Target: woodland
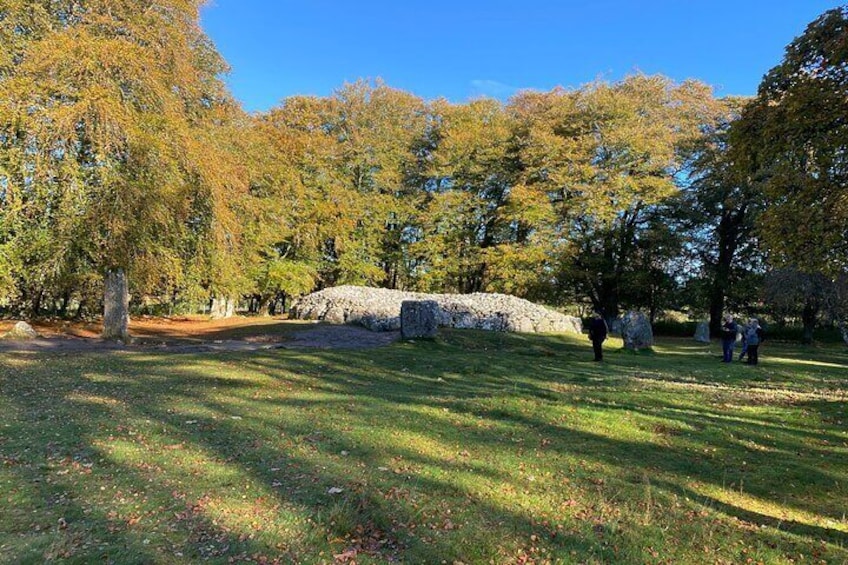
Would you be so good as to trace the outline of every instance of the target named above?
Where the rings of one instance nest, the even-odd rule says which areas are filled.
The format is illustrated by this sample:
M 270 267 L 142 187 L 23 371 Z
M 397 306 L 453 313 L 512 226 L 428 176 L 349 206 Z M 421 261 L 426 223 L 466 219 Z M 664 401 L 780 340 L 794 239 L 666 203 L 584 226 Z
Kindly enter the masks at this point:
M 817 327 L 844 327 L 848 309 L 848 6 L 824 12 L 789 45 L 751 98 L 718 98 L 708 84 L 643 74 L 543 92 L 523 91 L 504 102 L 483 97 L 462 103 L 424 99 L 374 79 L 345 84 L 329 96 L 294 96 L 262 114 L 245 113 L 222 81 L 229 68 L 199 24 L 200 0 L 0 0 L 0 308 L 9 316 L 91 317 L 116 308 L 119 314 L 199 311 L 212 303 L 235 302 L 256 313 L 280 310 L 291 298 L 340 283 L 448 293 L 501 292 L 583 314 L 595 308 L 611 319 L 625 309 L 640 308 L 657 320 L 675 313 L 691 319 L 708 318 L 715 331 L 724 312 L 762 316 L 776 325 L 799 325 L 807 342 Z M 107 317 L 104 337 L 121 337 L 122 329 Z M 110 279 L 118 283 L 118 293 L 106 293 Z

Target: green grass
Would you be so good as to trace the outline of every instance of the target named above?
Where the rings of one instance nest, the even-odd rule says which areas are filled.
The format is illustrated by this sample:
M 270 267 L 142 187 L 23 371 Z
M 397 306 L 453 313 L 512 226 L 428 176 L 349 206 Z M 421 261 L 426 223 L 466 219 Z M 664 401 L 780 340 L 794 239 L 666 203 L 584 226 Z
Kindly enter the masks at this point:
M 651 355 L 629 355 L 614 351 L 621 342 L 609 341 L 605 364 L 593 363 L 586 337 L 508 335 L 451 331 L 435 342 L 422 341 L 366 351 L 297 351 L 188 355 L 123 352 L 104 354 L 1 354 L 0 362 L 0 563 L 137 563 L 387 563 L 848 563 L 848 353 L 843 346 L 808 349 L 770 342 L 762 347 L 760 367 L 720 364 L 719 346 L 702 347 L 689 340 L 662 340 Z

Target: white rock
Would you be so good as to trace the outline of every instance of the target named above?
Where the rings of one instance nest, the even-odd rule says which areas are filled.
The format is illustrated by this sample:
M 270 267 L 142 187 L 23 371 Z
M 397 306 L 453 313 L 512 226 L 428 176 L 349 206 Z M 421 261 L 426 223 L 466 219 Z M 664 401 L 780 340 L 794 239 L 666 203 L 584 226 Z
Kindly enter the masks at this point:
M 39 337 L 39 334 L 27 323 L 19 320 L 11 330 L 3 335 L 4 338 L 16 340 L 35 339 Z

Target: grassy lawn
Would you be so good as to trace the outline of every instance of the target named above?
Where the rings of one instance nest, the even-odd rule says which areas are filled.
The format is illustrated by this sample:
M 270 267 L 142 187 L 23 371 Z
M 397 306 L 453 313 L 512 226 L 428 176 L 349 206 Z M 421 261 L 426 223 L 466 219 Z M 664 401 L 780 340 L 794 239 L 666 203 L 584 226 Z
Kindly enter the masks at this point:
M 759 367 L 721 364 L 719 346 L 703 347 L 690 340 L 662 340 L 652 355 L 617 352 L 620 342 L 610 341 L 605 364 L 594 363 L 586 337 L 508 335 L 450 331 L 437 342 L 400 343 L 383 349 L 349 351 L 291 350 L 193 355 L 129 352 L 62 355 L 42 353 L 0 354 L 0 563 L 195 563 L 388 563 L 846 563 L 848 557 L 848 351 L 843 347 L 809 348 L 766 342 Z

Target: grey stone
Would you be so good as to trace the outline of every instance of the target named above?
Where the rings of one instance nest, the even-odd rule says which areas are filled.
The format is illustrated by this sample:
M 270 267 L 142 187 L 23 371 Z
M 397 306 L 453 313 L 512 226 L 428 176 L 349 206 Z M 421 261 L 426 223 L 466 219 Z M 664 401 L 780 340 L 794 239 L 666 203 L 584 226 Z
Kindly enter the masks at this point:
M 636 311 L 628 311 L 621 319 L 621 336 L 624 342 L 624 349 L 635 350 L 651 348 L 653 345 L 653 337 L 652 328 L 649 319 L 644 313 Z
M 709 325 L 707 321 L 702 321 L 697 324 L 696 331 L 694 337 L 695 341 L 702 343 L 710 343 L 710 336 Z
M 400 318 L 401 320 L 401 337 L 404 339 L 433 339 L 437 336 L 440 311 L 438 303 L 432 300 L 406 300 L 402 302 Z
M 298 299 L 292 306 L 290 315 L 295 318 L 361 325 L 374 331 L 388 331 L 401 329 L 401 311 L 403 300 L 435 301 L 439 306 L 438 325 L 442 327 L 462 328 L 512 332 L 555 332 L 582 333 L 582 324 L 579 318 L 568 316 L 547 308 L 513 296 L 492 293 L 456 294 L 433 294 L 408 292 L 386 289 L 350 286 L 341 286 L 323 290 Z
M 11 330 L 3 335 L 4 339 L 20 340 L 35 339 L 39 337 L 39 335 L 27 322 L 20 321 L 15 324 Z
M 236 301 L 231 298 L 217 296 L 212 299 L 210 309 L 210 317 L 213 319 L 225 319 L 233 317 L 235 315 Z
M 123 269 L 108 270 L 105 277 L 103 328 L 102 338 L 108 340 L 115 340 L 125 342 L 129 340 L 128 324 L 129 320 L 129 304 L 128 283 L 126 275 Z
M 621 335 L 622 329 L 622 318 L 616 318 L 611 322 L 610 327 L 610 333 L 614 334 Z

